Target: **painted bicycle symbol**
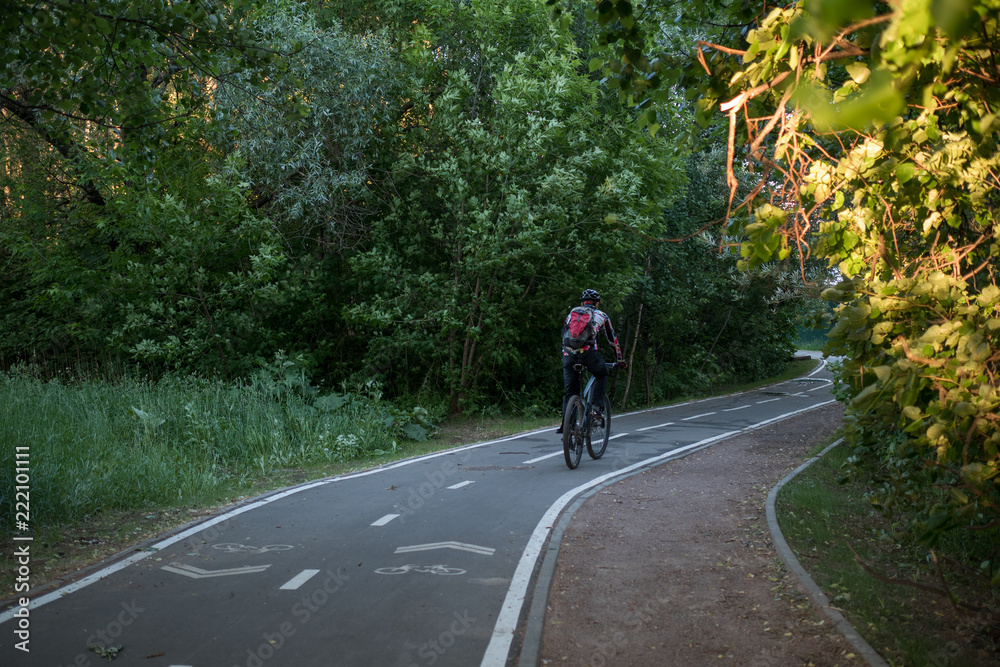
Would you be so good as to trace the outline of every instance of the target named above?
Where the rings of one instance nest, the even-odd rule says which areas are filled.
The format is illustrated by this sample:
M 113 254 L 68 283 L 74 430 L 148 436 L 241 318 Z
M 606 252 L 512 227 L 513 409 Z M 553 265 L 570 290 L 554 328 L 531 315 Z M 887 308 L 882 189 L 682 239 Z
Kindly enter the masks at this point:
M 375 573 L 390 575 L 403 574 L 409 572 L 413 572 L 428 573 L 438 575 L 458 575 L 463 574 L 467 571 L 459 568 L 453 568 L 442 565 L 422 565 L 408 564 L 397 567 L 388 567 L 376 569 Z
M 259 547 L 235 543 L 221 543 L 212 546 L 213 549 L 219 550 L 228 553 L 244 553 L 261 554 L 273 551 L 285 551 L 295 548 L 291 545 L 270 545 Z

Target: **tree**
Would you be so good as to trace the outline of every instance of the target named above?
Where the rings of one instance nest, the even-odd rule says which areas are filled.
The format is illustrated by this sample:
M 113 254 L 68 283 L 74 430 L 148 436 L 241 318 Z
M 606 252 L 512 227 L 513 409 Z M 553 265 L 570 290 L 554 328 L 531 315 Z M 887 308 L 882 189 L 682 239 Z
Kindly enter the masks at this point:
M 372 332 L 368 364 L 400 384 L 393 389 L 401 393 L 431 387 L 448 391 L 452 411 L 468 410 L 483 399 L 542 382 L 553 386 L 558 377 L 558 317 L 581 289 L 582 276 L 600 288 L 624 295 L 639 272 L 634 260 L 645 240 L 639 235 L 621 235 L 614 223 L 620 219 L 643 231 L 655 228 L 681 177 L 671 147 L 639 132 L 628 112 L 604 101 L 595 83 L 582 73 L 572 44 L 551 42 L 551 52 L 518 53 L 484 39 L 475 42 L 483 46 L 471 72 L 449 69 L 419 129 L 408 132 L 407 148 L 394 165 L 392 184 L 397 194 L 388 214 L 374 222 L 372 248 L 351 262 L 359 283 L 357 304 L 350 310 L 352 321 Z M 484 6 L 481 25 L 487 32 L 518 18 Z M 544 27 L 546 17 L 535 9 L 534 20 Z
M 394 148 L 401 107 L 402 70 L 390 53 L 391 45 L 387 37 L 367 34 L 361 38 L 346 34 L 336 23 L 321 28 L 312 16 L 300 9 L 261 11 L 253 23 L 258 39 L 287 54 L 275 62 L 268 62 L 253 75 L 269 80 L 264 90 L 248 89 L 230 80 L 220 85 L 212 108 L 230 121 L 215 142 L 228 153 L 235 153 L 240 178 L 251 185 L 253 207 L 279 223 L 289 239 L 308 239 L 337 249 L 341 244 L 354 245 L 364 236 L 366 220 L 377 212 L 381 182 Z
M 725 216 L 727 206 L 725 149 L 692 152 L 686 160 L 687 176 L 679 201 L 664 211 L 659 240 L 649 243 L 643 275 L 626 302 L 627 317 L 623 322 L 630 363 L 626 391 L 621 394 L 623 407 L 630 396 L 634 405 L 648 404 L 682 395 L 707 391 L 720 384 L 754 380 L 780 372 L 793 350 L 791 331 L 795 307 L 807 293 L 796 270 L 775 262 L 749 270 L 739 270 L 738 238 L 721 238 L 711 222 Z M 740 173 L 743 181 L 752 175 Z
M 1000 421 L 996 418 L 1000 317 L 998 194 L 1000 187 L 998 140 L 1000 14 L 997 0 L 974 0 L 951 4 L 910 0 L 889 4 L 857 0 L 847 3 L 809 1 L 789 6 L 743 5 L 726 21 L 732 28 L 723 39 L 702 43 L 690 65 L 659 74 L 659 82 L 690 76 L 697 67 L 707 76 L 697 100 L 703 121 L 718 107 L 728 117 L 730 160 L 750 159 L 763 172 L 762 185 L 738 210 L 749 238 L 742 251 L 748 267 L 786 255 L 795 247 L 828 260 L 844 278 L 824 296 L 841 302 L 828 351 L 846 356 L 842 375 L 851 413 L 866 426 L 859 441 L 868 458 L 885 462 L 891 481 L 881 502 L 912 506 L 919 535 L 930 545 L 948 528 L 958 525 L 996 530 L 1000 525 Z M 623 90 L 655 101 L 658 80 L 642 73 L 658 71 L 631 19 L 631 2 L 609 0 L 598 7 L 605 34 L 632 67 L 620 69 Z M 886 428 L 905 431 L 905 446 L 889 448 L 874 432 Z M 775 178 L 782 186 L 764 187 Z
M 183 121 L 203 113 L 213 81 L 225 77 L 235 63 L 255 62 L 269 55 L 240 24 L 242 3 L 224 3 L 211 0 L 183 3 L 160 0 L 128 4 L 115 0 L 56 0 L 32 3 L 5 3 L 0 10 L 0 101 L 4 121 L 24 127 L 58 155 L 74 189 L 90 204 L 102 207 L 122 178 L 135 178 L 137 174 L 122 174 L 125 161 L 145 175 L 155 169 L 156 149 L 182 135 Z

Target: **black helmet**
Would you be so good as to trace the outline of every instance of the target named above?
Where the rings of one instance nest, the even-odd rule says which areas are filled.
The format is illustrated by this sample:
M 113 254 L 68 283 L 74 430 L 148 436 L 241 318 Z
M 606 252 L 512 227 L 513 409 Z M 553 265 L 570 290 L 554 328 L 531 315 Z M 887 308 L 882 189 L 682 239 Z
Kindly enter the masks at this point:
M 581 302 L 589 301 L 592 302 L 599 302 L 601 298 L 600 294 L 596 290 L 590 289 L 585 289 L 582 293 L 580 299 Z

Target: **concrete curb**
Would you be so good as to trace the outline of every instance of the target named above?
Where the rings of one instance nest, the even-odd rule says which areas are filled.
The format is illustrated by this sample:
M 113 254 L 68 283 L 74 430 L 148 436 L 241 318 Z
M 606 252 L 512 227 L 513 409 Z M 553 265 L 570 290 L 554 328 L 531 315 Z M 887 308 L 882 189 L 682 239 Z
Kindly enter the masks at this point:
M 766 517 L 773 544 L 786 567 L 797 577 L 812 599 L 815 605 L 822 609 L 858 653 L 873 667 L 889 667 L 887 662 L 876 652 L 839 611 L 832 607 L 829 599 L 802 566 L 784 538 L 777 520 L 775 506 L 777 495 L 783 486 L 836 446 L 843 442 L 842 437 L 824 449 L 816 456 L 808 460 L 785 477 L 770 491 L 766 501 Z

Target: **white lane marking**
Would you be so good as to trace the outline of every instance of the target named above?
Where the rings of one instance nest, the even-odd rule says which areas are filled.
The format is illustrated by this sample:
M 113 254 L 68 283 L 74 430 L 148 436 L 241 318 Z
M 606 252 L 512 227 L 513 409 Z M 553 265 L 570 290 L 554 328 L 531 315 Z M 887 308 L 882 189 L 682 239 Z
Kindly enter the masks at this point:
M 271 566 L 270 564 L 258 566 L 249 566 L 237 568 L 231 568 L 216 570 L 206 570 L 189 565 L 174 562 L 167 566 L 164 566 L 160 569 L 182 575 L 192 578 L 197 579 L 255 573 L 262 572 Z
M 474 481 L 468 480 L 446 487 L 446 488 L 450 490 L 455 490 L 474 483 Z
M 451 549 L 492 556 L 496 549 L 481 546 L 451 541 L 407 546 L 397 548 L 394 553 L 398 554 L 441 549 Z
M 684 452 L 706 446 L 734 435 L 747 433 L 776 422 L 837 402 L 833 399 L 775 417 L 742 429 L 728 432 L 676 449 L 593 479 L 563 494 L 545 513 L 537 524 L 517 565 L 480 667 L 502 667 L 506 665 L 510 648 L 536 562 L 559 515 L 568 504 L 582 492 L 609 480 L 626 475 L 630 472 L 678 457 Z
M 331 484 L 376 474 L 437 458 L 522 438 L 554 430 L 553 428 L 536 430 L 507 437 L 434 453 L 351 474 L 311 482 L 275 493 L 191 527 L 145 548 L 141 551 L 119 561 L 66 586 L 58 588 L 44 595 L 30 599 L 29 609 L 34 609 L 82 589 L 185 539 L 202 532 L 214 525 L 228 521 L 237 516 L 304 491 Z M 15 607 L 0 613 L 0 625 L 14 618 L 14 612 L 21 608 Z
M 379 527 L 384 526 L 401 515 L 399 514 L 390 513 L 382 517 L 369 525 Z
M 307 581 L 317 574 L 321 571 L 317 569 L 305 569 L 300 573 L 278 588 L 281 590 L 295 590 L 302 586 Z
M 609 441 L 618 438 L 628 435 L 628 433 L 619 433 L 621 434 L 616 434 L 609 437 L 608 439 Z
M 832 382 L 827 382 L 827 383 L 819 385 L 811 389 L 807 390 L 809 392 L 817 391 L 818 390 L 825 389 L 829 386 L 832 385 Z
M 538 462 L 543 460 L 561 455 L 562 454 L 561 450 L 553 453 L 542 456 L 528 460 L 523 462 L 523 464 L 530 464 Z
M 758 401 L 757 404 L 763 404 L 767 403 L 781 400 L 780 396 L 779 398 L 768 399 L 766 400 Z
M 374 570 L 375 573 L 386 575 L 391 575 L 404 574 L 410 572 L 428 573 L 438 575 L 458 575 L 465 574 L 466 570 L 459 568 L 454 568 L 441 564 L 425 566 L 425 565 L 408 564 L 398 567 L 387 567 Z
M 145 548 L 141 551 L 97 571 L 77 581 L 30 600 L 29 609 L 34 609 L 71 594 L 145 559 L 151 555 L 206 530 L 214 525 L 228 521 L 237 516 L 310 489 L 389 471 L 429 460 L 528 437 L 538 434 L 552 432 L 555 428 L 545 428 L 434 453 L 381 466 L 369 470 L 307 483 L 270 495 L 191 527 Z M 724 397 L 712 397 L 658 408 L 639 410 L 617 415 L 618 418 L 643 414 L 648 414 L 691 404 L 716 400 Z M 10 621 L 19 607 L 14 607 L 0 614 L 0 624 Z M 808 375 L 815 375 L 824 369 L 827 362 L 823 359 L 820 367 Z M 833 401 L 828 401 L 812 407 L 822 406 Z M 729 396 L 737 396 L 747 392 L 739 392 Z
M 713 411 L 714 412 L 710 412 L 692 416 L 686 418 L 682 418 L 682 421 L 687 421 L 697 419 L 702 417 L 711 416 L 717 413 Z
M 724 409 L 721 411 L 727 412 L 732 411 L 736 411 L 744 409 L 749 408 L 752 406 L 748 404 L 747 405 L 743 405 L 738 407 L 728 409 Z
M 637 432 L 639 432 L 659 428 L 669 426 L 674 424 L 674 422 L 668 422 L 666 423 L 660 424 L 653 426 L 645 427 L 636 429 Z
M 226 553 L 243 553 L 260 554 L 267 553 L 271 551 L 285 551 L 293 549 L 294 545 L 269 545 L 261 547 L 257 547 L 252 545 L 246 545 L 239 543 L 220 543 L 212 546 L 213 549 L 222 551 Z

